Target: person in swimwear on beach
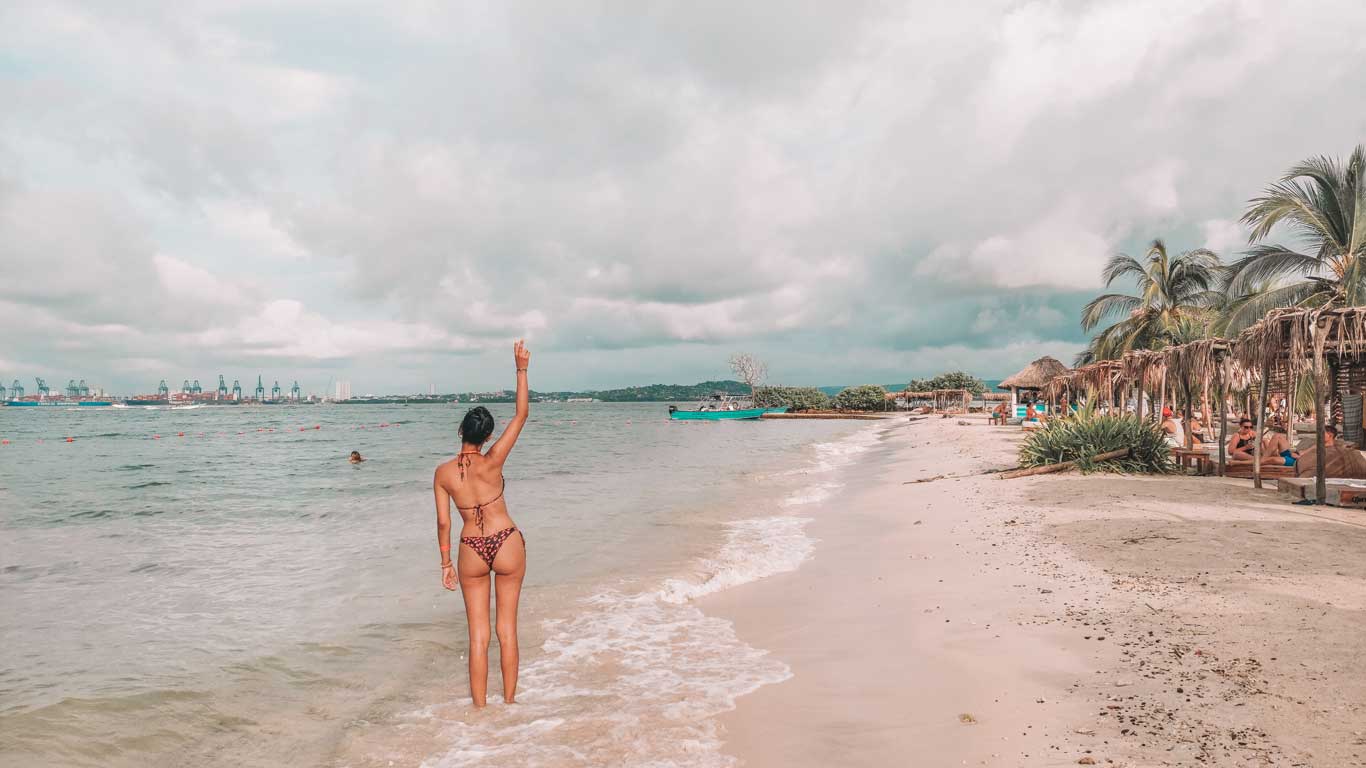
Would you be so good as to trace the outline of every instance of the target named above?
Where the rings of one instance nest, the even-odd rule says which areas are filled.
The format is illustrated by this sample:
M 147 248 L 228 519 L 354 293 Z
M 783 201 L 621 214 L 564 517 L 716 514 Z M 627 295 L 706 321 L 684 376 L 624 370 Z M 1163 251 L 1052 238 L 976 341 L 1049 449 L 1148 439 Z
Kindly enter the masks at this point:
M 525 538 L 510 518 L 504 496 L 503 466 L 529 416 L 528 366 L 530 354 L 522 340 L 514 345 L 517 385 L 515 414 L 499 437 L 486 452 L 482 450 L 494 431 L 494 418 L 483 405 L 467 411 L 460 425 L 461 447 L 456 457 L 436 467 L 433 484 L 437 517 L 437 536 L 441 558 L 442 585 L 449 590 L 462 589 L 469 633 L 469 674 L 471 694 L 476 708 L 486 704 L 490 631 L 490 573 L 496 598 L 496 631 L 499 643 L 504 702 L 514 703 L 518 674 L 517 610 L 525 569 Z M 451 505 L 453 501 L 463 522 L 456 559 L 451 559 Z

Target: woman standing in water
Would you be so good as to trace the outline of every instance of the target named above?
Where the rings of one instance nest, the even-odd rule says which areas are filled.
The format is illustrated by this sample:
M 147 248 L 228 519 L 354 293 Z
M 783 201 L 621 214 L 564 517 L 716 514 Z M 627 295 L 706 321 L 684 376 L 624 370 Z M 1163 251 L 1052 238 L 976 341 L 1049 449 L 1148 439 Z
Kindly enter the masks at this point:
M 518 673 L 517 609 L 525 568 L 525 539 L 509 517 L 504 495 L 503 466 L 529 415 L 528 367 L 530 354 L 522 340 L 514 345 L 517 387 L 515 414 L 500 436 L 486 452 L 482 450 L 494 430 L 494 418 L 483 405 L 469 409 L 460 424 L 461 447 L 457 457 L 438 466 L 433 480 L 437 517 L 437 535 L 441 556 L 442 583 L 448 591 L 456 589 L 457 579 L 464 598 L 469 628 L 469 673 L 472 698 L 478 708 L 486 705 L 490 628 L 490 572 L 496 589 L 496 630 L 499 642 L 504 701 L 514 703 Z M 452 500 L 463 522 L 457 556 L 452 562 L 450 537 Z

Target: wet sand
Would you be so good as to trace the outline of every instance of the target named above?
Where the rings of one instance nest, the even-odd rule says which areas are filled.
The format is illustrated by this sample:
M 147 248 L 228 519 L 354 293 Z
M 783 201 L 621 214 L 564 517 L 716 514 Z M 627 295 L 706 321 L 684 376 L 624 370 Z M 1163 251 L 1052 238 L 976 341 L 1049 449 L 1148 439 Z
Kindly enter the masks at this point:
M 740 637 L 792 666 L 793 678 L 746 696 L 723 719 L 727 752 L 747 766 L 1065 765 L 1366 766 L 1366 512 L 1294 506 L 1241 480 L 1065 475 L 1003 480 L 982 471 L 1013 465 L 1018 429 L 990 427 L 978 418 L 911 422 L 897 428 L 852 473 L 846 488 L 862 488 L 827 504 L 807 530 L 818 540 L 814 556 L 798 570 L 702 599 L 700 608 L 734 621 Z

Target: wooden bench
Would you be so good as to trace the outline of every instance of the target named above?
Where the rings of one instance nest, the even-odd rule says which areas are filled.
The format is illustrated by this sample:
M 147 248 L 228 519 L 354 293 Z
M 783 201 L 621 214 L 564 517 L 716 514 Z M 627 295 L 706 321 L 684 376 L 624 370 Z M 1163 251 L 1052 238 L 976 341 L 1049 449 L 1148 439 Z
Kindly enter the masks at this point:
M 1209 475 L 1214 473 L 1214 468 L 1217 463 L 1217 457 L 1210 454 L 1209 449 L 1197 449 L 1173 448 L 1172 453 L 1177 464 L 1184 469 L 1194 469 L 1198 475 Z
M 1254 465 L 1250 462 L 1228 462 L 1225 468 L 1225 476 L 1235 478 L 1252 479 Z M 1295 468 L 1281 465 L 1271 465 L 1263 464 L 1261 468 L 1261 475 L 1262 479 L 1273 478 L 1284 478 L 1295 477 Z

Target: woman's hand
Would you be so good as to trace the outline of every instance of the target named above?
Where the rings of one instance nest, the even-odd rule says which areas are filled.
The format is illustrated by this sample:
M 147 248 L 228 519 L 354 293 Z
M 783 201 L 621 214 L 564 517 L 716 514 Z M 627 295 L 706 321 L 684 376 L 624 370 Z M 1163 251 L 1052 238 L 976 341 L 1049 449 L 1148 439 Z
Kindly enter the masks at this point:
M 457 590 L 457 578 L 453 562 L 452 564 L 442 566 L 442 583 L 445 589 L 453 591 Z
M 524 340 L 519 339 L 514 345 L 514 353 L 516 368 L 519 370 L 526 370 L 529 366 L 530 353 L 525 344 Z

